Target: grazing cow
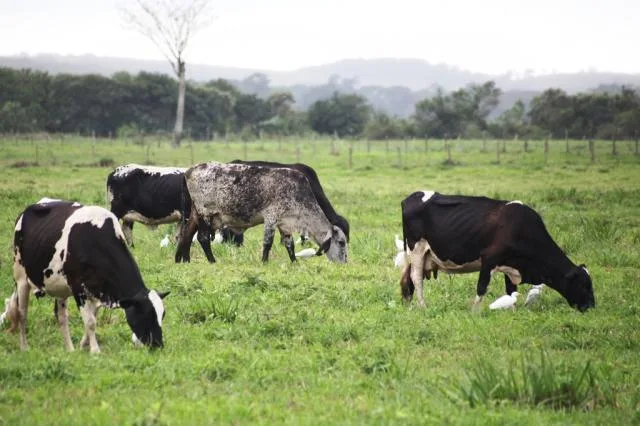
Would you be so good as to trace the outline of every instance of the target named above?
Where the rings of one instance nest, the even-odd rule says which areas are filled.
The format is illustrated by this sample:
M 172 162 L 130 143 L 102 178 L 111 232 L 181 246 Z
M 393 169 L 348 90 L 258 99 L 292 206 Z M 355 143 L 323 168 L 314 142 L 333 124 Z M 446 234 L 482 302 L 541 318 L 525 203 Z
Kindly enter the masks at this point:
M 340 262 L 347 262 L 347 238 L 341 228 L 331 224 L 318 204 L 307 178 L 299 171 L 286 168 L 270 168 L 239 164 L 226 164 L 211 162 L 194 166 L 185 172 L 185 183 L 193 203 L 190 219 L 181 236 L 175 261 L 188 260 L 188 243 L 194 234 L 198 221 L 203 221 L 209 224 L 212 229 L 220 229 L 225 225 L 236 233 L 264 222 L 264 236 L 262 260 L 266 262 L 272 245 L 276 227 L 280 232 L 291 261 L 295 261 L 294 243 L 291 236 L 294 232 L 310 236 L 320 247 L 317 254 L 325 253 L 330 260 Z M 212 254 L 210 261 L 215 261 Z
M 274 168 L 285 168 L 294 169 L 304 174 L 310 184 L 313 193 L 320 207 L 332 224 L 339 227 L 344 232 L 348 243 L 350 231 L 349 224 L 345 218 L 337 213 L 326 196 L 321 185 L 317 174 L 314 169 L 307 165 L 301 163 L 285 164 L 275 162 L 259 161 L 251 161 L 235 160 L 230 163 L 237 164 L 243 164 Z
M 418 304 L 424 307 L 423 278 L 430 279 L 432 272 L 436 277 L 438 269 L 451 273 L 480 272 L 477 285 L 477 294 L 474 304 L 478 305 L 485 296 L 492 272 L 505 273 L 506 294 L 511 294 L 519 283 L 539 284 L 544 283 L 558 291 L 572 307 L 583 311 L 595 306 L 592 282 L 585 265 L 575 266 L 551 238 L 541 218 L 534 210 L 518 201 L 504 201 L 481 197 L 444 195 L 429 191 L 419 191 L 411 194 L 401 202 L 404 240 L 409 262 L 405 266 L 400 284 L 404 299 L 410 302 L 415 288 L 417 292 Z
M 20 345 L 23 350 L 27 348 L 26 325 L 29 295 L 32 288 L 38 296 L 50 295 L 56 299 L 54 308 L 67 349 L 74 350 L 68 327 L 67 298 L 73 296 L 80 310 L 85 330 L 80 346 L 89 346 L 92 353 L 100 352 L 95 333 L 97 308 L 102 305 L 113 307 L 119 306 L 125 310 L 126 318 L 133 332 L 132 340 L 153 347 L 163 347 L 162 324 L 165 310 L 162 300 L 166 295 L 146 288 L 136 263 L 125 243 L 125 237 L 115 215 L 101 207 L 50 199 L 43 199 L 25 209 L 16 220 L 14 238 L 14 259 L 13 272 L 16 288 L 9 302 L 8 315 L 12 322 L 12 331 L 18 326 L 20 330 Z
M 151 227 L 163 224 L 178 222 L 184 217 L 189 217 L 191 205 L 188 193 L 182 193 L 185 168 L 145 166 L 136 164 L 129 164 L 118 167 L 110 173 L 107 179 L 107 196 L 111 211 L 122 221 L 122 227 L 128 244 L 133 246 L 132 230 L 134 221 L 139 222 Z M 222 230 L 224 241 L 232 241 L 238 245 L 242 245 L 243 237 L 234 235 L 227 230 Z M 211 235 L 210 231 L 203 229 L 199 241 Z
M 313 193 L 320 207 L 332 224 L 339 227 L 344 233 L 349 243 L 349 224 L 346 219 L 337 213 L 327 198 L 319 181 L 317 174 L 314 169 L 307 165 L 299 163 L 291 164 L 284 164 L 275 162 L 257 161 L 245 161 L 237 159 L 229 163 L 232 164 L 242 164 L 273 168 L 287 168 L 297 170 L 304 174 L 309 182 Z M 209 262 L 213 262 L 214 260 L 210 245 L 210 240 L 209 236 L 211 232 L 207 227 L 205 222 L 199 220 L 198 228 L 202 230 L 198 232 L 198 240 Z M 186 261 L 190 261 L 190 246 L 185 246 L 176 252 L 176 262 Z M 243 233 L 234 233 L 224 228 L 223 238 L 237 241 L 243 239 Z M 190 206 L 182 210 L 189 211 Z

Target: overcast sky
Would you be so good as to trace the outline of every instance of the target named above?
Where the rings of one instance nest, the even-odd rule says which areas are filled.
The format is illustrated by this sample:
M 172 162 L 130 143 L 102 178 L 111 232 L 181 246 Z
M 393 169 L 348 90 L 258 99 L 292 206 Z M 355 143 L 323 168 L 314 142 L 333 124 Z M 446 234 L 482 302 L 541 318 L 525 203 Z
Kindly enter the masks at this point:
M 638 52 L 640 37 L 640 0 L 391 0 L 213 0 L 216 20 L 191 40 L 187 55 L 188 62 L 276 70 L 287 70 L 350 58 L 402 57 L 423 59 L 433 63 L 445 63 L 478 72 L 501 73 L 511 70 L 520 72 L 530 67 L 538 73 L 592 70 L 640 73 L 640 56 Z M 86 54 L 154 59 L 163 58 L 155 46 L 142 36 L 125 28 L 116 6 L 126 0 L 0 0 L 0 55 L 48 53 Z

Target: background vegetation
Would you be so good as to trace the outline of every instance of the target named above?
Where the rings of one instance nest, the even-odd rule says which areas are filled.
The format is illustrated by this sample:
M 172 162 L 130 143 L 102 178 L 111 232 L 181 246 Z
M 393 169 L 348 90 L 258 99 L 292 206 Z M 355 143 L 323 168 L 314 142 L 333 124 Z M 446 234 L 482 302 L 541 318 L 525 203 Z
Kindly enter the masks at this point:
M 610 87 L 606 90 L 571 94 L 559 89 L 548 89 L 528 102 L 516 98 L 500 115 L 495 111 L 504 93 L 492 80 L 447 92 L 438 88 L 415 100 L 401 87 L 380 88 L 354 93 L 356 81 L 333 76 L 326 85 L 317 86 L 311 96 L 312 102 L 294 98 L 291 90 L 272 88 L 266 75 L 257 73 L 238 82 L 219 79 L 201 83 L 192 81 L 187 84 L 184 128 L 188 137 L 205 140 L 227 137 L 257 138 L 320 134 L 381 140 L 399 138 L 475 138 L 490 137 L 532 139 L 557 138 L 591 139 L 596 138 L 636 140 L 640 134 L 640 93 L 633 88 L 624 86 Z M 22 69 L 0 68 L 0 133 L 41 132 L 119 137 L 135 133 L 147 135 L 170 132 L 173 128 L 178 82 L 167 75 L 142 72 L 135 75 L 120 71 L 109 77 L 94 74 L 80 75 L 58 74 Z M 409 112 L 399 114 L 397 105 L 402 104 Z

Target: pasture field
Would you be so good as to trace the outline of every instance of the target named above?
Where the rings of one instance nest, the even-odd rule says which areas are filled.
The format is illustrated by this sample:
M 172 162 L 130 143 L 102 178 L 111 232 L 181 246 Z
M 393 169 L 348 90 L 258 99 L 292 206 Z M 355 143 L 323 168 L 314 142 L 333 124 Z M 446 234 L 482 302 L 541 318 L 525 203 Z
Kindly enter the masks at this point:
M 98 337 L 102 353 L 94 357 L 84 350 L 66 353 L 53 313 L 53 299 L 31 297 L 28 326 L 30 349 L 20 353 L 18 335 L 0 332 L 0 423 L 17 425 L 72 424 L 508 424 L 640 424 L 640 159 L 629 142 L 620 143 L 615 157 L 607 143 L 599 141 L 593 164 L 583 141 L 572 142 L 567 155 L 564 141 L 554 141 L 545 161 L 542 142 L 531 142 L 529 153 L 522 152 L 522 142 L 509 142 L 497 165 L 494 141 L 482 152 L 482 141 L 452 141 L 452 165 L 443 163 L 447 156 L 441 141 L 430 141 L 426 153 L 423 141 L 366 143 L 354 142 L 351 168 L 348 159 L 349 141 L 337 142 L 338 155 L 329 155 L 329 141 L 187 143 L 178 150 L 152 141 L 148 146 L 68 138 L 63 141 L 0 141 L 0 295 L 2 300 L 12 294 L 12 244 L 14 220 L 23 208 L 46 195 L 105 206 L 105 179 L 112 167 L 95 167 L 93 163 L 153 162 L 158 165 L 181 165 L 210 160 L 227 161 L 238 158 L 304 162 L 314 167 L 333 206 L 350 221 L 352 231 L 348 265 L 331 264 L 323 255 L 291 264 L 282 245 L 274 243 L 269 264 L 260 263 L 262 226 L 247 231 L 244 247 L 212 246 L 218 263 L 209 265 L 197 244 L 192 247 L 192 263 L 174 265 L 174 247 L 160 248 L 160 239 L 173 228 L 169 224 L 153 231 L 136 224 L 134 254 L 148 288 L 172 291 L 165 301 L 164 350 L 152 352 L 131 346 L 131 334 L 121 310 L 100 310 L 98 318 Z M 494 276 L 480 313 L 470 311 L 478 274 L 440 276 L 438 281 L 425 281 L 426 310 L 402 304 L 399 287 L 400 270 L 393 267 L 394 234 L 401 234 L 400 201 L 413 191 L 422 189 L 520 200 L 538 210 L 553 237 L 575 263 L 586 263 L 593 279 L 597 307 L 583 314 L 571 308 L 557 292 L 546 288 L 538 305 L 500 312 L 489 311 L 487 304 L 504 293 L 503 276 Z M 70 304 L 71 335 L 77 347 L 83 329 L 78 308 Z

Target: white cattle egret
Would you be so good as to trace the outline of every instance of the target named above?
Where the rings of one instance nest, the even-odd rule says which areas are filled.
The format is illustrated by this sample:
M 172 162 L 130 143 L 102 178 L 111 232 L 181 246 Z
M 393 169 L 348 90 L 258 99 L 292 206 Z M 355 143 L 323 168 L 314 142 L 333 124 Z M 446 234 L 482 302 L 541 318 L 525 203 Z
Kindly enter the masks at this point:
M 510 308 L 514 310 L 517 298 L 520 294 L 518 292 L 514 292 L 509 295 L 504 295 L 497 299 L 492 303 L 488 306 L 491 310 L 502 309 L 506 309 Z
M 534 302 L 538 301 L 541 295 L 542 289 L 544 288 L 544 284 L 539 284 L 541 285 L 535 285 L 530 289 L 528 293 L 525 301 L 525 305 L 533 304 Z
M 403 251 L 397 253 L 394 259 L 394 263 L 395 267 L 400 267 L 404 265 L 405 257 L 405 252 Z
M 161 240 L 160 245 L 162 247 L 166 247 L 168 246 L 170 241 L 169 240 L 169 234 L 165 234 L 164 238 Z
M 293 243 L 296 245 L 300 245 L 302 243 L 302 239 L 301 237 L 297 237 L 299 238 Z
M 399 251 L 404 251 L 404 241 L 400 239 L 398 235 L 396 233 L 395 237 L 395 241 L 396 249 Z
M 11 298 L 7 298 L 6 300 L 5 298 L 5 308 L 4 312 L 0 315 L 0 325 L 3 324 L 5 319 L 7 315 L 9 310 L 9 306 Z
M 213 241 L 215 244 L 219 244 L 223 242 L 223 237 L 221 233 L 217 231 L 216 232 Z
M 298 258 L 308 258 L 312 257 L 316 254 L 316 250 L 312 248 L 307 248 L 295 253 L 295 257 Z

